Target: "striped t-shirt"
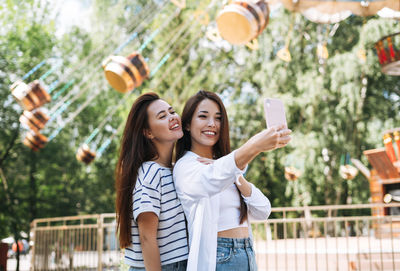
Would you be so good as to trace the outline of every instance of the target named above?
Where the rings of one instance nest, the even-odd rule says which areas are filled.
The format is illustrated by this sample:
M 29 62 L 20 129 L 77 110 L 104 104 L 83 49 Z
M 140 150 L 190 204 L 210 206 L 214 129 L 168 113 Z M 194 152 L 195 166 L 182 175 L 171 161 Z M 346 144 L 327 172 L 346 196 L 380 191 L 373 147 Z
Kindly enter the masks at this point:
M 186 226 L 184 212 L 176 193 L 173 181 L 171 168 L 162 167 L 155 162 L 144 162 L 139 169 L 138 175 L 135 187 L 133 191 L 133 201 L 132 238 L 132 243 L 130 247 L 125 248 L 125 263 L 131 266 L 140 267 L 144 267 L 144 264 L 138 229 L 137 218 L 140 213 L 147 212 L 152 212 L 156 214 L 159 220 L 157 238 L 160 253 L 161 265 L 164 265 L 184 260 L 188 258 L 188 246 Z

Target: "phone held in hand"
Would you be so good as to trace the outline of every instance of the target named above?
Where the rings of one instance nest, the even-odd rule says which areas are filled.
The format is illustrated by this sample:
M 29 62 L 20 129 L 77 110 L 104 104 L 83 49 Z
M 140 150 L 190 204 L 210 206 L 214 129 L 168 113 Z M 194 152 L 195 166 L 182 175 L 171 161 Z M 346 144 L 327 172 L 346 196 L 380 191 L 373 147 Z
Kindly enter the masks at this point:
M 264 99 L 264 108 L 266 120 L 267 128 L 269 128 L 274 126 L 285 125 L 286 129 L 287 128 L 287 124 L 284 106 L 283 102 L 281 100 L 273 98 L 268 98 Z

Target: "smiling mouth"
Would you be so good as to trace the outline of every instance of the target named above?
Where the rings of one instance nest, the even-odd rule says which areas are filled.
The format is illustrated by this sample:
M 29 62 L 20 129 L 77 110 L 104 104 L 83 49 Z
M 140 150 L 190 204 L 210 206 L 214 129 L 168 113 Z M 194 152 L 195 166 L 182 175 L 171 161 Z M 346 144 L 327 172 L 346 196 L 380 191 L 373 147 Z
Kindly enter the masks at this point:
M 177 123 L 169 128 L 171 129 L 169 130 L 174 130 L 179 128 L 181 126 Z
M 202 133 L 208 136 L 215 136 L 216 134 L 216 132 L 212 131 L 205 131 Z

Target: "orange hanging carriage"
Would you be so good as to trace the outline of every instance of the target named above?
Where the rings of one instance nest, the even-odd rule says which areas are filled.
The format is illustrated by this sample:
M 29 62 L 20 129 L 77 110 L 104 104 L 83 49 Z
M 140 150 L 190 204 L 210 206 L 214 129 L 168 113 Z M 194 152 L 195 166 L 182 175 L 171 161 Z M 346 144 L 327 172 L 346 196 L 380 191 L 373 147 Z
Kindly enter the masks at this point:
M 96 153 L 95 152 L 90 150 L 89 146 L 87 144 L 83 144 L 78 150 L 76 154 L 76 156 L 77 160 L 86 163 L 84 164 L 88 164 L 90 163 L 95 159 L 96 155 Z
M 149 77 L 150 72 L 147 64 L 142 56 L 138 52 L 134 52 L 127 57 L 119 56 L 109 56 L 102 64 L 106 78 L 110 85 L 119 92 L 124 93 L 131 91 L 135 88 L 139 87 L 143 82 L 143 81 Z
M 11 87 L 12 94 L 13 96 L 21 106 L 23 109 L 30 111 L 39 107 L 51 101 L 51 97 L 48 93 L 40 83 L 38 79 L 29 84 L 23 83 L 25 82 L 19 81 L 15 82 Z
M 216 20 L 218 29 L 221 37 L 233 44 L 246 44 L 258 36 L 264 29 L 268 23 L 269 17 L 269 8 L 267 3 L 263 0 L 258 1 L 246 0 L 239 1 L 234 1 L 230 4 L 224 7 L 222 11 L 219 14 Z
M 39 109 L 37 109 L 33 111 L 24 110 L 23 114 L 20 116 L 19 121 L 23 124 L 27 125 L 30 129 L 36 132 L 44 128 L 45 125 L 49 119 L 49 116 L 43 112 Z

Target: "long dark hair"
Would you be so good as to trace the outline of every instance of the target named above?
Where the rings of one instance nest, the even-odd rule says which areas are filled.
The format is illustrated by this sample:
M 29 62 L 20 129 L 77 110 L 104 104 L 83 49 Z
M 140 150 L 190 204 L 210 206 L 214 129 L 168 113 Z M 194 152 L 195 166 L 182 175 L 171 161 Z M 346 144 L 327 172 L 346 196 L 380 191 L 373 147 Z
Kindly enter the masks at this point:
M 195 111 L 198 106 L 203 100 L 208 99 L 214 102 L 218 105 L 221 112 L 221 117 L 220 134 L 219 139 L 213 147 L 213 158 L 217 159 L 226 155 L 231 152 L 230 146 L 229 127 L 229 123 L 227 113 L 224 105 L 221 99 L 215 93 L 203 90 L 200 90 L 187 101 L 183 110 L 183 112 L 181 117 L 184 136 L 177 141 L 176 148 L 176 160 L 180 159 L 185 153 L 191 149 L 191 137 L 190 133 L 187 129 L 190 125 Z M 242 197 L 239 195 L 241 205 L 240 210 L 240 224 L 247 219 L 247 206 L 244 201 Z
M 157 150 L 151 140 L 146 137 L 144 131 L 149 128 L 147 109 L 152 102 L 161 98 L 155 93 L 146 93 L 137 98 L 132 107 L 128 116 L 122 138 L 121 139 L 119 159 L 115 170 L 116 206 L 117 230 L 119 229 L 119 240 L 121 249 L 131 245 L 131 222 L 133 209 L 132 200 L 133 190 L 135 186 L 139 168 L 143 162 L 155 159 L 158 155 Z

